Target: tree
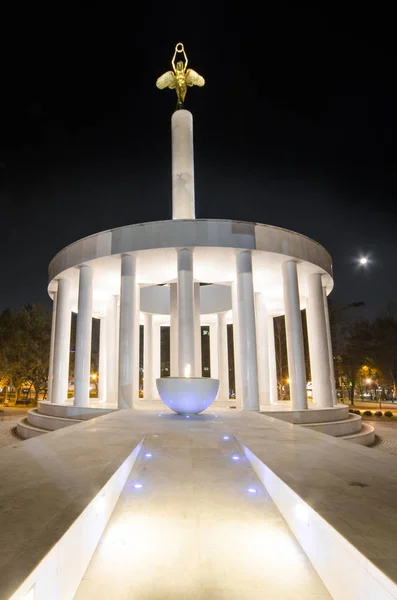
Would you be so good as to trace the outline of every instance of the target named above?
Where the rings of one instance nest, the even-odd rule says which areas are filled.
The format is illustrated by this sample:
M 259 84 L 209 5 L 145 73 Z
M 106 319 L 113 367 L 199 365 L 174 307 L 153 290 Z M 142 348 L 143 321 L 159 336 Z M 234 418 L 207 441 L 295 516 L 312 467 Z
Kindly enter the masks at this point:
M 20 310 L 6 310 L 0 313 L 0 375 L 4 381 L 13 386 L 16 391 L 16 401 L 19 400 L 22 386 L 27 384 L 34 388 L 36 402 L 41 392 L 45 392 L 47 388 L 51 324 L 51 317 L 44 307 L 37 305 L 27 305 Z
M 376 364 L 382 372 L 385 379 L 391 382 L 393 389 L 393 398 L 396 398 L 397 376 L 397 318 L 395 309 L 390 305 L 388 310 L 374 321 L 373 328 L 374 341 L 373 353 Z
M 374 362 L 373 358 L 374 354 L 373 333 L 373 327 L 367 320 L 363 319 L 349 325 L 346 333 L 344 346 L 338 358 L 338 369 L 348 386 L 350 403 L 354 405 L 354 399 L 355 389 L 362 376 L 362 368 L 367 365 L 374 369 Z

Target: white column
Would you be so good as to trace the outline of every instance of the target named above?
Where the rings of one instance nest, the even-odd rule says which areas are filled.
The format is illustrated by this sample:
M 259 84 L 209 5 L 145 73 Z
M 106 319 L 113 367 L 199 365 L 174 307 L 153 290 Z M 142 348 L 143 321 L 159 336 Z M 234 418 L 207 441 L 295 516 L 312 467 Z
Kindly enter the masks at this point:
M 330 371 L 329 355 L 326 324 L 322 283 L 322 276 L 318 273 L 313 273 L 308 276 L 308 289 L 309 293 L 308 314 L 309 343 L 310 359 L 313 388 L 313 399 L 320 408 L 332 407 L 334 403 L 333 401 Z
M 171 122 L 172 134 L 172 204 L 173 208 L 172 215 L 172 219 L 195 219 L 194 175 L 193 134 L 193 118 L 191 112 L 183 110 L 178 110 L 173 113 Z
M 52 385 L 51 392 L 51 402 L 57 404 L 66 403 L 68 396 L 69 369 L 70 347 L 71 319 L 70 294 L 70 282 L 65 279 L 58 280 L 57 302 L 55 326 L 54 356 Z
M 333 402 L 335 406 L 338 401 L 337 397 L 335 380 L 334 361 L 332 345 L 332 339 L 331 334 L 329 313 L 327 297 L 326 289 L 327 288 L 323 287 L 323 292 L 324 308 L 326 325 L 328 350 L 330 367 L 330 372 L 332 391 Z
M 107 355 L 107 317 L 101 317 L 100 322 L 99 356 L 99 373 L 98 394 L 98 398 L 101 403 L 105 403 L 107 400 Z
M 290 392 L 292 409 L 307 409 L 307 402 L 306 378 L 303 339 L 299 292 L 297 272 L 297 263 L 291 259 L 282 264 L 284 298 L 287 344 L 288 368 L 290 383 Z
M 89 406 L 89 396 L 91 361 L 92 314 L 92 267 L 84 265 L 79 268 L 79 285 L 78 308 L 76 331 L 75 369 L 74 392 L 74 406 Z
M 193 250 L 185 248 L 179 250 L 177 255 L 178 267 L 178 368 L 178 373 L 181 378 L 185 375 L 185 366 L 189 363 L 192 375 L 195 370 L 195 327 L 194 304 L 193 265 Z
M 118 311 L 117 302 L 117 296 L 111 296 L 108 303 L 106 318 L 107 333 L 106 337 L 107 357 L 107 385 L 106 400 L 107 404 L 117 404 L 118 388 L 118 322 L 117 315 Z
M 55 341 L 56 319 L 57 296 L 57 292 L 55 290 L 53 298 L 52 316 L 51 331 L 50 350 L 49 363 L 48 382 L 47 397 L 48 401 L 52 401 L 52 388 L 53 376 L 54 354 Z
M 270 393 L 269 370 L 268 339 L 268 317 L 264 294 L 264 293 L 255 293 L 256 325 L 257 361 L 258 361 L 258 378 L 259 400 L 260 404 L 266 405 L 266 406 L 270 404 Z
M 211 378 L 219 379 L 218 360 L 219 362 L 218 351 L 218 332 L 217 334 L 218 326 L 218 322 L 209 324 L 210 353 L 210 370 Z
M 139 389 L 139 371 L 136 367 L 137 362 L 136 357 L 136 353 L 140 351 L 136 338 L 136 333 L 139 332 L 139 304 L 136 279 L 136 257 L 133 255 L 123 255 L 121 261 L 121 280 L 120 303 L 119 346 L 119 385 L 118 408 L 133 408 L 133 400 Z
M 153 365 L 152 370 L 153 376 L 153 380 L 154 398 L 159 400 L 159 395 L 157 390 L 156 379 L 160 378 L 161 374 L 161 325 L 153 319 L 152 346 L 152 361 Z
M 256 330 L 255 332 L 255 313 L 251 251 L 242 251 L 237 254 L 236 259 L 237 287 L 238 311 L 239 328 L 238 333 L 240 352 L 242 382 L 243 394 L 243 410 L 259 410 L 258 376 L 257 363 Z
M 153 400 L 153 379 L 154 381 L 153 372 L 153 318 L 152 314 L 144 313 L 144 377 L 143 382 L 144 400 Z
M 229 400 L 229 376 L 228 355 L 227 332 L 226 313 L 220 313 L 216 316 L 218 321 L 217 328 L 217 333 L 218 367 L 219 389 L 219 399 L 224 400 Z
M 233 342 L 234 364 L 235 387 L 236 399 L 236 406 L 241 409 L 243 408 L 243 393 L 241 367 L 241 358 L 239 338 L 239 316 L 237 292 L 237 281 L 234 281 L 231 287 L 233 321 Z
M 171 283 L 170 286 L 170 376 L 174 377 L 178 377 L 178 314 L 177 291 L 177 283 Z
M 194 300 L 195 322 L 195 365 L 194 374 L 197 378 L 202 376 L 202 347 L 201 324 L 200 301 L 200 284 L 196 282 L 194 284 Z
M 277 372 L 274 329 L 274 321 L 273 316 L 268 316 L 268 347 L 269 369 L 269 377 L 270 399 L 270 403 L 274 405 L 278 402 Z

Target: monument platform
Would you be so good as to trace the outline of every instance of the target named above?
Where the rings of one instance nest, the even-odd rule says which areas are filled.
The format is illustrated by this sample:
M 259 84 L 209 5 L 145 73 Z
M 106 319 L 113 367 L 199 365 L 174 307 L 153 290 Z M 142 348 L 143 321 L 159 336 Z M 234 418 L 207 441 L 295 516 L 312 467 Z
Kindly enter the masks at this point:
M 0 553 L 2 568 L 0 598 L 22 599 L 35 584 L 36 600 L 49 597 L 72 598 L 81 584 L 78 600 L 102 584 L 100 579 L 116 575 L 118 562 L 108 557 L 116 553 L 125 565 L 124 555 L 132 551 L 128 574 L 131 580 L 150 571 L 152 582 L 146 597 L 176 597 L 183 578 L 183 597 L 230 598 L 228 591 L 232 584 L 238 597 L 257 598 L 266 591 L 267 597 L 282 598 L 316 597 L 389 599 L 397 596 L 397 510 L 394 499 L 397 487 L 397 458 L 257 413 L 227 411 L 187 417 L 141 410 L 120 410 L 1 450 L 0 475 L 7 484 L 0 493 Z M 149 548 L 137 548 L 127 531 L 154 536 L 143 510 L 145 504 L 165 527 L 161 545 L 164 560 L 173 555 L 175 562 L 168 561 L 169 574 L 152 566 Z M 107 559 L 109 571 L 88 567 L 98 543 Z M 121 530 L 112 530 L 110 549 L 105 540 L 114 518 L 122 514 L 126 503 L 130 505 Z M 213 526 L 217 528 L 218 547 L 226 556 L 211 557 L 216 567 L 208 571 Z M 284 518 L 312 565 L 280 524 L 280 515 Z M 176 519 L 180 528 L 172 535 L 167 535 L 167 519 Z M 276 555 L 283 569 L 269 568 Z M 259 576 L 261 567 L 267 577 Z M 178 559 L 174 554 L 178 544 Z

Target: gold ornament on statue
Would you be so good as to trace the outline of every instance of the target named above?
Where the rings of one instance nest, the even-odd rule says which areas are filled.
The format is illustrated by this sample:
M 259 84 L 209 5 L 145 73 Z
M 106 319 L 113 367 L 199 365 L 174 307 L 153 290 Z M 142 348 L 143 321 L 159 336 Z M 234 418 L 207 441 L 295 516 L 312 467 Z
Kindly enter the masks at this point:
M 196 85 L 200 87 L 204 86 L 205 82 L 204 78 L 195 71 L 191 69 L 187 69 L 188 60 L 182 43 L 178 43 L 175 48 L 174 56 L 171 63 L 174 71 L 168 71 L 158 78 L 155 85 L 160 89 L 170 88 L 176 90 L 177 98 L 177 110 L 183 108 L 185 98 L 187 90 L 187 86 L 191 86 Z M 184 61 L 182 60 L 175 61 L 177 54 L 183 54 Z

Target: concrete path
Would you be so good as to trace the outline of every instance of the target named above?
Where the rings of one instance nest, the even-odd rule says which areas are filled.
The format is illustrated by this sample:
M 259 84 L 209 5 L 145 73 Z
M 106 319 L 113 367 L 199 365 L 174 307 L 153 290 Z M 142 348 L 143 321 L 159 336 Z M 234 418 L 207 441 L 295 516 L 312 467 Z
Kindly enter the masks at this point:
M 266 491 L 260 483 L 238 444 L 222 419 L 190 420 L 160 415 L 158 433 L 147 435 L 142 449 L 74 600 L 191 600 L 238 600 L 303 600 L 326 599 L 330 596 Z

